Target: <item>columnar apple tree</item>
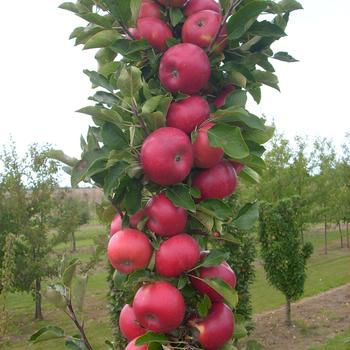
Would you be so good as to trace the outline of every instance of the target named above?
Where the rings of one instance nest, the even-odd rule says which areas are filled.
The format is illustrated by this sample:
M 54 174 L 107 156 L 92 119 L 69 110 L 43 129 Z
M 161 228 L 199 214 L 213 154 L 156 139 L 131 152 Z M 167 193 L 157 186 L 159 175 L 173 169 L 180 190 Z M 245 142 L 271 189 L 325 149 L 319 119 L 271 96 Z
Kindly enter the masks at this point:
M 114 282 L 125 305 L 118 311 L 121 334 L 130 342 L 125 349 L 153 349 L 158 347 L 215 350 L 231 342 L 234 335 L 234 312 L 237 302 L 235 267 L 227 264 L 222 242 L 236 242 L 233 234 L 222 231 L 223 224 L 229 222 L 241 224 L 255 216 L 256 205 L 251 204 L 236 212 L 222 200 L 235 193 L 240 178 L 257 182 L 264 167 L 263 157 L 264 145 L 273 135 L 273 128 L 265 124 L 265 120 L 252 114 L 246 108 L 247 94 L 260 103 L 262 84 L 278 89 L 278 80 L 271 62 L 276 59 L 289 62 L 296 61 L 286 52 L 274 53 L 270 47 L 273 42 L 284 36 L 290 12 L 302 7 L 294 0 L 271 1 L 263 0 L 169 0 L 79 0 L 75 3 L 63 3 L 60 8 L 70 10 L 88 22 L 87 26 L 76 28 L 70 37 L 86 49 L 97 49 L 98 71 L 84 71 L 97 91 L 89 98 L 96 103 L 79 111 L 91 116 L 95 125 L 90 127 L 86 139 L 82 138 L 82 158 L 71 169 L 72 185 L 87 180 L 102 188 L 116 213 L 111 226 L 111 236 L 108 246 L 108 258 L 115 271 Z

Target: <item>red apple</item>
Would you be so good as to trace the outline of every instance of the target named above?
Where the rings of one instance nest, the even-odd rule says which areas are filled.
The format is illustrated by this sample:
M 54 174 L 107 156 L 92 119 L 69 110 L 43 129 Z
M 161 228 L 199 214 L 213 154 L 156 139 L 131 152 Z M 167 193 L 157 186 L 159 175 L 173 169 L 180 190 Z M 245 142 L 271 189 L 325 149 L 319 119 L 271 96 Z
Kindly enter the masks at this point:
M 201 191 L 201 200 L 212 198 L 218 199 L 222 199 L 232 194 L 236 190 L 237 184 L 237 177 L 235 171 L 233 167 L 229 161 L 221 161 L 212 167 L 208 169 L 202 170 L 197 173 L 193 176 L 192 182 L 192 186 L 195 187 Z
M 225 105 L 227 96 L 232 92 L 236 90 L 236 86 L 231 84 L 226 86 L 225 86 L 220 93 L 215 99 L 213 102 L 217 109 L 221 108 Z
M 177 277 L 196 266 L 200 259 L 200 248 L 198 242 L 194 238 L 187 234 L 179 234 L 163 242 L 156 254 L 155 263 L 156 271 L 161 275 L 165 277 Z
M 207 317 L 201 321 L 191 322 L 191 325 L 197 329 L 199 333 L 198 340 L 205 350 L 216 350 L 220 348 L 227 342 L 231 339 L 234 333 L 234 317 L 233 313 L 230 308 L 226 305 L 222 303 L 215 303 L 212 307 Z
M 185 209 L 176 206 L 168 199 L 164 193 L 154 196 L 149 202 L 146 207 L 145 211 L 149 219 L 147 222 L 147 227 L 152 231 L 157 234 L 161 236 L 172 236 L 183 232 L 187 222 L 187 213 Z
M 163 281 L 158 281 L 144 286 L 139 289 L 134 297 L 133 306 L 136 317 L 140 324 L 149 330 L 157 333 L 170 332 L 178 327 L 183 321 L 185 313 L 185 302 L 183 297 L 179 290 L 170 283 Z
M 141 40 L 142 37 L 137 28 L 128 28 L 128 29 L 130 33 L 134 38 L 136 40 Z M 127 39 L 131 40 L 132 38 L 128 35 L 127 34 Z
M 205 10 L 211 10 L 220 14 L 221 14 L 221 8 L 219 4 L 214 0 L 190 0 L 186 5 L 184 10 L 184 14 L 187 18 L 188 17 L 195 13 Z
M 146 344 L 138 346 L 135 345 L 137 338 L 133 340 L 127 345 L 128 346 L 124 349 L 127 350 L 148 350 L 148 345 Z
M 188 43 L 181 43 L 173 46 L 166 51 L 160 62 L 159 77 L 164 87 L 169 91 L 174 93 L 179 92 L 191 95 L 198 93 L 203 88 L 207 85 L 211 73 L 210 62 L 206 53 L 198 46 Z
M 165 127 L 156 130 L 147 137 L 142 146 L 141 153 L 141 162 L 145 175 L 152 181 L 161 185 L 171 185 L 183 181 L 188 175 L 192 167 L 193 161 L 193 156 L 191 143 L 189 137 L 182 131 L 178 129 L 169 127 Z
M 207 267 L 203 267 L 199 269 L 199 278 L 204 279 L 219 279 L 225 282 L 234 289 L 236 286 L 236 277 L 235 273 L 227 263 L 228 262 L 224 262 L 217 266 Z M 213 289 L 209 285 L 197 278 L 191 276 L 191 282 L 194 288 L 196 288 L 201 294 L 205 294 L 214 302 L 220 302 L 224 301 L 223 297 Z
M 207 48 L 213 40 L 221 24 L 222 18 L 221 14 L 210 10 L 205 10 L 195 13 L 187 18 L 182 28 L 182 41 L 185 43 L 191 43 L 203 48 Z M 225 25 L 220 33 L 216 43 L 217 48 L 221 50 L 225 47 L 227 40 L 227 29 Z
M 208 137 L 208 130 L 216 125 L 210 122 L 203 126 L 198 130 L 197 136 L 192 146 L 193 147 L 194 163 L 195 166 L 201 168 L 211 168 L 216 164 L 223 158 L 224 152 L 223 148 L 218 147 L 214 147 L 210 145 Z
M 238 174 L 242 171 L 245 166 L 244 164 L 238 162 L 232 161 L 230 161 L 230 162 L 234 168 L 236 172 L 236 174 Z
M 143 328 L 139 325 L 134 312 L 133 308 L 128 304 L 126 304 L 122 309 L 120 313 L 119 320 L 119 325 L 121 332 L 125 338 L 126 338 L 130 341 L 146 333 L 146 329 Z
M 111 237 L 108 246 L 108 257 L 111 264 L 115 269 L 122 273 L 127 274 L 139 269 L 143 269 L 147 267 L 152 255 L 152 247 L 146 235 L 140 231 L 130 228 L 126 228 L 119 231 Z
M 165 6 L 172 7 L 181 7 L 188 1 L 186 0 L 158 0 L 159 2 Z
M 165 22 L 158 18 L 152 17 L 147 17 L 138 19 L 137 24 L 137 30 L 142 38 L 146 39 L 152 47 L 159 51 L 163 51 L 167 50 L 167 45 L 166 40 L 173 37 L 171 30 Z
M 155 2 L 151 0 L 142 0 L 139 12 L 138 18 L 153 17 L 157 18 L 161 18 L 162 16 L 160 8 L 160 5 Z
M 114 234 L 122 229 L 122 218 L 120 214 L 117 214 L 112 221 L 110 228 L 110 236 L 113 236 Z
M 207 119 L 208 119 L 210 112 L 210 108 L 208 103 L 203 97 L 197 96 L 191 96 L 187 98 L 178 102 L 172 102 L 169 109 L 167 116 L 167 126 L 177 128 L 187 133 L 191 133 L 193 130 Z

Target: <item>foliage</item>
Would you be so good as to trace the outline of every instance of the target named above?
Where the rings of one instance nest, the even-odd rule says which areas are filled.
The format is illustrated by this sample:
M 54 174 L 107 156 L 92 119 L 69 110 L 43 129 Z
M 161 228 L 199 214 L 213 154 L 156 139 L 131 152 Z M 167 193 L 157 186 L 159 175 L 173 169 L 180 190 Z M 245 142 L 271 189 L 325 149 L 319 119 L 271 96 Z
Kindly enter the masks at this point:
M 292 197 L 287 199 L 283 199 L 274 204 L 262 203 L 260 213 L 259 239 L 261 243 L 261 256 L 263 260 L 268 281 L 285 295 L 288 305 L 302 296 L 304 289 L 306 274 L 306 263 L 313 251 L 313 246 L 309 243 L 303 244 L 301 239 L 300 230 L 298 223 L 298 214 L 300 198 L 296 197 Z M 286 321 L 290 323 L 290 319 Z

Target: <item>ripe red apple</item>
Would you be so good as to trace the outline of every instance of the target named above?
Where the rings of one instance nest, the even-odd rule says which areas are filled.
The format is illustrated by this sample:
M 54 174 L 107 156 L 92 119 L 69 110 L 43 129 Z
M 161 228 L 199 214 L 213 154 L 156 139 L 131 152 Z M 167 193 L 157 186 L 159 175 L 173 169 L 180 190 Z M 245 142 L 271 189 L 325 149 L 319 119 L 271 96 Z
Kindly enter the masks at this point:
M 205 350 L 216 350 L 220 348 L 227 342 L 231 339 L 234 333 L 234 317 L 233 313 L 230 308 L 226 305 L 222 303 L 214 303 L 209 313 L 206 318 L 201 321 L 191 322 L 191 325 L 197 329 L 199 333 L 198 340 Z
M 203 267 L 199 269 L 199 278 L 204 279 L 220 279 L 225 282 L 234 289 L 236 286 L 236 277 L 235 273 L 227 263 L 228 262 L 223 262 L 217 266 L 207 267 Z M 213 302 L 223 302 L 224 300 L 222 296 L 213 289 L 207 284 L 199 279 L 192 276 L 190 279 L 193 286 L 195 288 L 202 294 L 206 294 Z
M 213 40 L 221 24 L 222 18 L 221 14 L 210 10 L 205 10 L 193 14 L 187 18 L 182 28 L 182 41 L 185 43 L 191 43 L 203 48 L 207 48 Z M 220 33 L 215 45 L 218 50 L 222 50 L 225 46 L 227 42 L 227 29 L 225 25 Z
M 188 1 L 186 0 L 159 0 L 159 3 L 163 4 L 164 6 L 173 7 L 181 7 Z
M 141 37 L 147 40 L 152 47 L 159 51 L 163 51 L 167 50 L 167 45 L 166 40 L 173 37 L 171 30 L 165 22 L 158 18 L 152 17 L 147 17 L 138 19 L 137 24 L 137 30 Z
M 245 166 L 244 164 L 238 162 L 232 161 L 231 162 L 231 163 L 234 168 L 236 172 L 236 174 L 238 174 L 242 171 Z
M 137 28 L 128 28 L 128 29 L 130 33 L 135 39 L 136 40 L 141 40 L 142 37 Z M 131 40 L 132 38 L 128 35 L 127 34 L 127 39 Z
M 192 167 L 193 161 L 193 156 L 191 143 L 189 137 L 182 131 L 178 129 L 169 127 L 165 127 L 156 130 L 147 137 L 142 146 L 141 153 L 141 162 L 144 172 L 149 179 L 154 182 L 161 185 L 171 185 L 183 181 L 188 175 Z
M 136 317 L 140 324 L 147 329 L 157 333 L 170 332 L 178 327 L 183 321 L 185 313 L 185 302 L 183 297 L 179 290 L 170 283 L 163 281 L 158 281 L 144 286 L 139 289 L 134 297 L 133 306 Z
M 126 228 L 119 231 L 111 237 L 108 246 L 108 258 L 113 267 L 120 272 L 126 274 L 130 273 L 137 269 L 143 269 L 147 267 L 152 255 L 152 247 L 146 235 L 140 231 L 130 228 Z
M 159 20 L 162 16 L 160 8 L 160 5 L 155 2 L 151 0 L 142 0 L 139 12 L 138 18 L 152 17 L 159 18 Z
M 150 200 L 145 209 L 146 214 L 149 219 L 147 222 L 147 227 L 152 231 L 157 234 L 161 236 L 172 236 L 183 232 L 185 228 L 187 221 L 187 213 L 185 209 L 176 206 L 168 199 L 164 193 L 162 193 L 155 196 Z
M 216 125 L 210 122 L 201 127 L 198 131 L 197 137 L 193 143 L 192 148 L 193 146 L 194 164 L 195 166 L 201 168 L 211 168 L 216 164 L 223 158 L 224 152 L 223 148 L 218 147 L 214 147 L 210 145 L 208 137 L 208 130 Z
M 200 259 L 200 247 L 197 241 L 191 236 L 187 234 L 179 234 L 163 242 L 156 254 L 155 263 L 156 271 L 161 275 L 165 277 L 177 277 L 196 266 Z
M 167 126 L 177 128 L 187 133 L 191 133 L 194 129 L 205 121 L 209 116 L 210 112 L 210 108 L 208 103 L 203 97 L 197 96 L 191 96 L 187 98 L 178 102 L 172 102 L 169 109 L 167 116 Z
M 120 313 L 119 320 L 119 327 L 123 336 L 129 340 L 130 341 L 146 333 L 147 330 L 141 327 L 138 322 L 135 315 L 133 308 L 128 304 L 126 304 L 122 309 Z
M 136 346 L 136 340 L 139 338 L 136 338 L 130 342 L 125 349 L 126 350 L 148 350 L 148 345 L 146 344 L 140 346 Z
M 120 214 L 117 214 L 112 221 L 110 228 L 110 236 L 113 236 L 114 234 L 122 229 L 122 218 Z
M 232 194 L 236 190 L 237 184 L 237 177 L 234 169 L 230 162 L 222 160 L 218 163 L 212 167 L 208 169 L 202 170 L 197 173 L 193 176 L 192 182 L 192 186 L 195 187 L 201 191 L 201 200 L 212 198 L 218 199 L 222 199 Z
M 159 77 L 163 86 L 169 91 L 174 93 L 179 92 L 191 95 L 198 93 L 203 88 L 207 85 L 211 73 L 210 62 L 206 53 L 198 46 L 188 43 L 181 43 L 173 46 L 166 51 L 160 62 Z
M 232 92 L 236 90 L 236 86 L 232 84 L 225 86 L 220 93 L 215 99 L 213 102 L 217 109 L 221 108 L 225 105 L 227 96 Z
M 184 10 L 184 14 L 187 18 L 188 17 L 195 13 L 205 10 L 211 10 L 220 14 L 221 14 L 221 8 L 219 4 L 214 0 L 190 0 L 186 5 Z

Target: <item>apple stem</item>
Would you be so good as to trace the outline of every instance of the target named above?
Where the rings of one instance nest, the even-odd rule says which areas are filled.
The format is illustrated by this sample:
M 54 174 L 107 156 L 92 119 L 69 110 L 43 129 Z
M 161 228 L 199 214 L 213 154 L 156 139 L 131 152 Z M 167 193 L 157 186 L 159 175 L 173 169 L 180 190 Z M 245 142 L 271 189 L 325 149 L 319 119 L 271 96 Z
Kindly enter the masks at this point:
M 231 4 L 218 29 L 216 33 L 207 50 L 207 52 L 211 52 L 213 48 L 214 45 L 218 39 L 221 32 L 229 17 L 238 5 L 240 4 L 241 0 L 232 0 L 231 3 Z

